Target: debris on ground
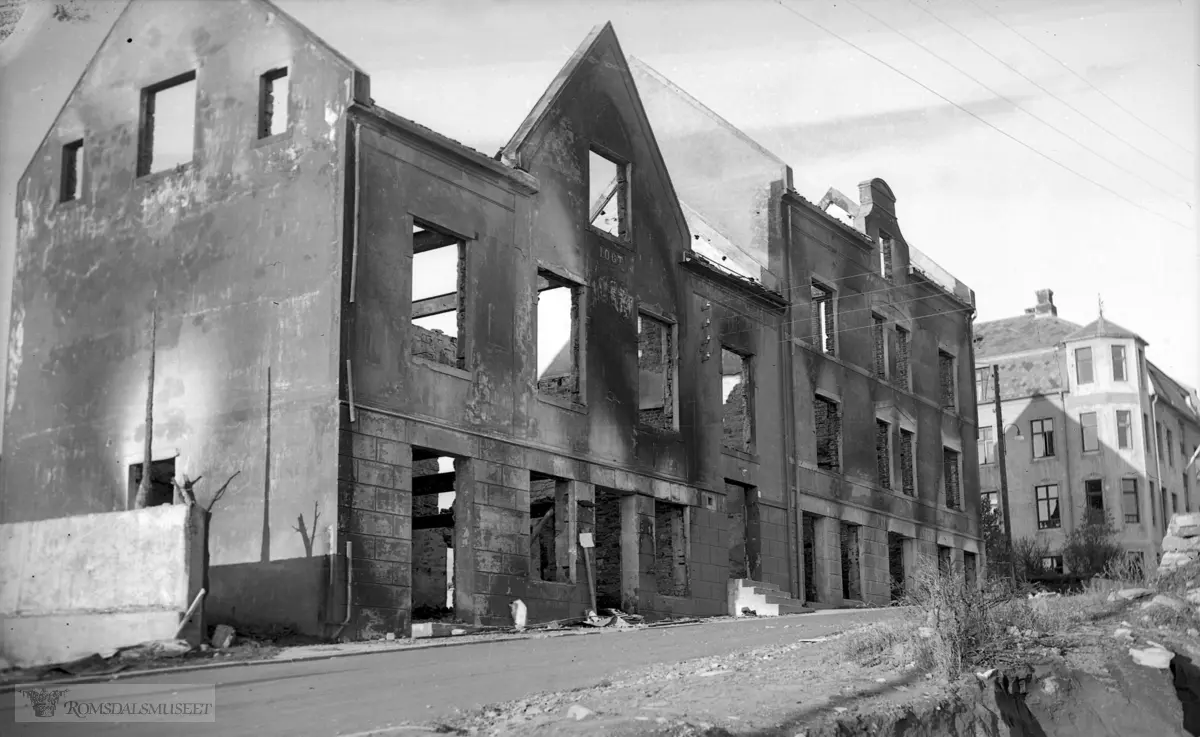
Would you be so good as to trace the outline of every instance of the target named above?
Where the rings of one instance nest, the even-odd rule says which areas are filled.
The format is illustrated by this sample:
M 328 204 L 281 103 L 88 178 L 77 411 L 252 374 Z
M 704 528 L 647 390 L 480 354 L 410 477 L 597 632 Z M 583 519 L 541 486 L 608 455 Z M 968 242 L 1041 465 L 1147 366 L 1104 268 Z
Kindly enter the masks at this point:
M 231 627 L 225 624 L 221 624 L 216 626 L 210 641 L 211 646 L 217 649 L 226 649 L 232 645 L 235 635 L 235 630 Z

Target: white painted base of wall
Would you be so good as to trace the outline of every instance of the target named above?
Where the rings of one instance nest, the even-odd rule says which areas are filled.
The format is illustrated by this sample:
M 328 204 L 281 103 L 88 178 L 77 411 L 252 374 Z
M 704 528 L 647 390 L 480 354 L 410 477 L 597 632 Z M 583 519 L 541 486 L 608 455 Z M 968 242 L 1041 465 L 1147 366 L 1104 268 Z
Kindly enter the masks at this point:
M 147 611 L 141 612 L 52 615 L 25 617 L 0 616 L 0 652 L 17 667 L 29 667 L 68 662 L 97 653 L 108 655 L 120 648 L 144 642 L 174 638 L 182 614 L 177 611 Z

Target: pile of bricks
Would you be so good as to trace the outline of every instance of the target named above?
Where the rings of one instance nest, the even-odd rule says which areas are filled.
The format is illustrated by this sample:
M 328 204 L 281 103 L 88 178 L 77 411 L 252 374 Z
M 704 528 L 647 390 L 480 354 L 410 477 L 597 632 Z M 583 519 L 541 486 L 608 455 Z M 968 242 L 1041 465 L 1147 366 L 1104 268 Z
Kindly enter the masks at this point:
M 1163 553 L 1158 569 L 1159 574 L 1167 573 L 1188 565 L 1200 558 L 1200 512 L 1190 514 L 1174 514 L 1170 521 L 1167 534 L 1162 541 Z

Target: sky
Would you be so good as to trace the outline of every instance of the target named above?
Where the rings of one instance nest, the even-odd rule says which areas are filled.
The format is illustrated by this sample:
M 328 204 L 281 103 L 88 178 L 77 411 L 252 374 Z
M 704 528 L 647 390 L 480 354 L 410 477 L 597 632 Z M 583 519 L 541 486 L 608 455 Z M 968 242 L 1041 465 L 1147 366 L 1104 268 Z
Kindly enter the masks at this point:
M 906 240 L 975 290 L 979 321 L 1018 315 L 1035 302 L 1035 289 L 1053 288 L 1060 317 L 1083 324 L 1095 319 L 1101 297 L 1106 318 L 1140 334 L 1149 343 L 1148 358 L 1182 382 L 1200 387 L 1200 248 L 1197 241 L 1197 109 L 1199 0 L 625 0 L 278 0 L 281 7 L 369 72 L 376 103 L 491 155 L 503 145 L 592 26 L 611 20 L 626 54 L 639 58 L 790 164 L 798 192 L 816 202 L 831 185 L 856 198 L 858 181 L 885 178 L 898 197 L 897 210 Z M 56 21 L 52 3 L 33 2 L 13 35 L 0 46 L 0 329 L 7 335 L 15 226 L 13 214 L 17 178 L 124 3 L 119 0 L 72 0 L 77 20 Z

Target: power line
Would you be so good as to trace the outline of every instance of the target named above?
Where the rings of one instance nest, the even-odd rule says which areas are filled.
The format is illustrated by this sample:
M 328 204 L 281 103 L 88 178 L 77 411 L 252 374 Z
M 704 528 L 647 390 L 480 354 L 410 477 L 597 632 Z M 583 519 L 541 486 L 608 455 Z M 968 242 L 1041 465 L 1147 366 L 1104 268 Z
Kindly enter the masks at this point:
M 908 74 L 868 51 L 785 4 L 784 0 L 774 0 L 780 7 L 793 14 L 878 62 L 944 101 L 950 104 L 1006 137 L 1048 161 L 1139 209 L 1185 230 L 1192 230 L 1189 226 L 1148 208 L 1060 162 L 993 124 L 977 114 L 967 109 Z
M 912 5 L 958 35 L 989 56 L 1026 80 L 1043 92 L 1057 100 L 1077 114 L 1090 122 L 1098 128 L 1132 149 L 1158 164 L 1164 169 L 1188 182 L 1192 181 L 1187 175 L 1179 172 L 1166 163 L 1148 153 L 1124 138 L 1113 132 L 1075 106 L 1055 94 L 1025 74 L 954 26 L 944 20 L 932 11 L 922 7 L 914 0 L 907 0 Z
M 968 0 L 971 4 L 1016 35 L 1057 63 L 1131 117 L 1170 143 L 1189 154 L 1194 154 L 1192 150 L 1175 141 L 1122 105 L 1089 80 L 1078 73 L 1048 51 L 973 0 Z
M 1105 162 L 1148 185 L 1157 191 L 1190 207 L 1189 202 L 1160 187 L 1155 183 L 1091 148 L 1045 119 L 1029 110 L 1017 102 L 1002 94 L 959 67 L 952 62 L 888 23 L 853 0 L 844 0 L 861 12 L 932 56 L 982 87 L 990 93 L 1012 105 L 1016 108 Z

